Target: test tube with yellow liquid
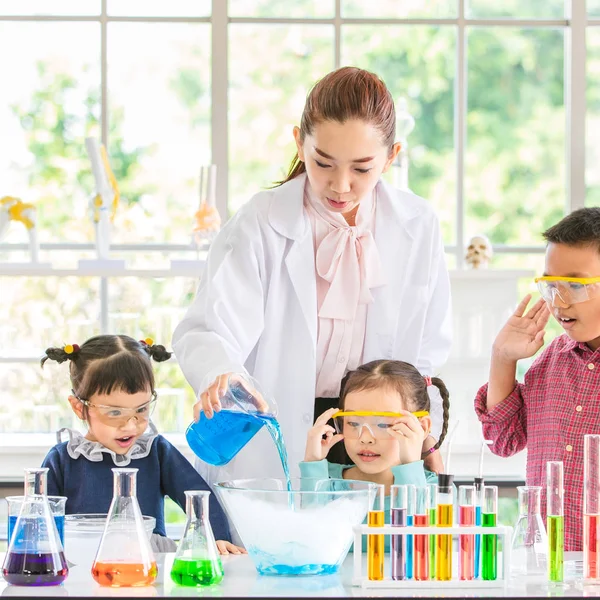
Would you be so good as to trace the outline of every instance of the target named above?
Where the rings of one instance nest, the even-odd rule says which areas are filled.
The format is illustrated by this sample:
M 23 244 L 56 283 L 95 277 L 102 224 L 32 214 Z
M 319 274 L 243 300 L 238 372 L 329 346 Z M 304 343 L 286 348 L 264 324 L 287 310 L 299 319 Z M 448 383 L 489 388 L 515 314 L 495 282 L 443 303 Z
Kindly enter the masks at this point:
M 367 562 L 368 580 L 384 580 L 384 534 L 369 534 L 367 537 Z M 379 485 L 375 492 L 375 497 L 372 509 L 368 514 L 368 518 L 367 522 L 369 527 L 383 527 L 385 523 L 384 490 L 384 485 Z
M 437 527 L 451 527 L 453 524 L 453 512 L 454 496 L 453 475 L 445 474 L 438 474 L 438 481 L 436 523 Z M 452 534 L 438 534 L 436 542 L 436 562 L 435 573 L 437 581 L 450 581 L 452 578 Z

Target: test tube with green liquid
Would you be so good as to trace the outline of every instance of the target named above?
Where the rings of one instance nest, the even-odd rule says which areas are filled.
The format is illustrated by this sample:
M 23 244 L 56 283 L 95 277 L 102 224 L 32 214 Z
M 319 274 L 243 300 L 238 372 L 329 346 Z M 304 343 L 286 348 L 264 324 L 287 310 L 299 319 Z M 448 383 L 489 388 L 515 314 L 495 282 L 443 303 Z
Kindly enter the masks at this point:
M 564 577 L 563 568 L 564 556 L 564 482 L 563 461 L 549 461 L 547 464 L 547 530 L 549 547 L 548 566 L 548 580 L 552 582 L 562 582 Z
M 429 504 L 429 520 L 430 526 L 436 526 L 437 504 L 437 484 L 428 484 Z M 429 580 L 435 580 L 436 535 L 429 535 Z
M 481 576 L 483 580 L 496 580 L 497 576 L 497 534 L 482 534 Z M 483 491 L 482 522 L 482 527 L 496 527 L 497 523 L 498 490 L 497 486 L 484 486 Z

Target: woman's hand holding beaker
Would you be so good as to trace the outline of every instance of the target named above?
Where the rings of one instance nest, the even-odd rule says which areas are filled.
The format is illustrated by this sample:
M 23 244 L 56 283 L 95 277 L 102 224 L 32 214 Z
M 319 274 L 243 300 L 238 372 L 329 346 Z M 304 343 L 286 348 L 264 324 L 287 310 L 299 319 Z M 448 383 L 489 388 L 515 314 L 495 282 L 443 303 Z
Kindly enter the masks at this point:
M 214 416 L 214 412 L 219 412 L 222 408 L 222 404 L 221 399 L 227 394 L 231 387 L 236 385 L 242 388 L 247 393 L 245 397 L 256 407 L 257 412 L 265 413 L 269 412 L 269 405 L 260 393 L 250 381 L 241 374 L 235 373 L 226 373 L 218 376 L 210 386 L 201 393 L 200 398 L 193 408 L 194 421 L 198 422 L 201 410 L 209 420 Z
M 399 464 L 406 464 L 418 461 L 421 459 L 422 448 L 425 437 L 425 432 L 419 420 L 411 413 L 407 411 L 401 411 L 404 416 L 400 418 L 388 429 L 388 433 L 399 442 Z
M 337 434 L 334 428 L 326 423 L 340 409 L 336 408 L 331 408 L 320 415 L 308 433 L 304 462 L 310 462 L 322 460 L 326 458 L 332 446 L 344 438 L 342 434 Z

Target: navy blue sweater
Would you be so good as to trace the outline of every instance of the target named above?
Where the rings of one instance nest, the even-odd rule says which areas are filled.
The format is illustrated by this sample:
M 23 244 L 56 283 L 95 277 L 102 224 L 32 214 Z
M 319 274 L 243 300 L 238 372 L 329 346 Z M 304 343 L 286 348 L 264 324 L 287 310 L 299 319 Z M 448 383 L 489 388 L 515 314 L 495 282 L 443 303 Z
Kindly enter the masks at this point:
M 210 490 L 209 486 L 183 455 L 162 436 L 158 435 L 153 441 L 151 450 L 148 456 L 131 461 L 127 468 L 138 468 L 137 479 L 137 496 L 142 514 L 156 517 L 155 533 L 166 536 L 164 513 L 164 496 L 167 495 L 185 511 L 185 490 Z M 116 467 L 110 454 L 105 454 L 102 462 L 94 462 L 80 456 L 76 459 L 71 458 L 67 451 L 67 441 L 53 447 L 43 461 L 43 467 L 48 467 L 48 495 L 67 496 L 66 514 L 93 513 L 108 513 L 113 494 L 113 474 L 111 470 Z M 209 514 L 215 539 L 231 541 L 228 524 L 223 510 L 215 495 L 211 492 Z

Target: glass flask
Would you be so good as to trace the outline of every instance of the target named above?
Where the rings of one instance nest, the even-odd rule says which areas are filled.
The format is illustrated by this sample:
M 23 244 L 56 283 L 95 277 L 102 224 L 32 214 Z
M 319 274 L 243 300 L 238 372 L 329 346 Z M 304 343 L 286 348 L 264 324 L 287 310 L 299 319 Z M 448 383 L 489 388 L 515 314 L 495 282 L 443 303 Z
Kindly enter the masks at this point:
M 48 499 L 46 485 L 48 468 L 25 469 L 25 493 L 23 502 L 15 524 L 2 570 L 3 577 L 9 584 L 32 586 L 49 586 L 61 584 L 69 574 L 63 548 Z
M 221 466 L 229 463 L 263 426 L 267 427 L 273 437 L 281 437 L 278 423 L 276 419 L 277 411 L 274 401 L 261 392 L 257 382 L 247 375 L 235 374 L 229 376 L 226 392 L 220 399 L 222 409 L 214 414 L 209 420 L 202 411 L 199 420 L 189 426 L 186 432 L 186 438 L 193 452 L 202 460 L 212 465 Z
M 515 527 L 512 540 L 512 558 L 511 571 L 515 574 L 545 574 L 547 567 L 547 550 L 548 544 L 546 531 L 541 514 L 540 503 L 542 488 L 537 486 L 518 486 L 518 495 L 519 517 Z
M 92 568 L 92 575 L 96 582 L 103 586 L 118 587 L 141 586 L 151 585 L 155 581 L 157 574 L 157 566 L 144 525 L 143 519 L 136 495 L 136 477 L 138 468 L 113 468 L 114 480 L 114 491 L 104 530 Z
M 178 585 L 194 587 L 199 586 L 208 586 L 219 583 L 223 578 L 224 573 L 209 519 L 209 491 L 186 491 L 186 511 L 187 519 L 183 534 L 176 552 L 171 572 L 171 579 Z

